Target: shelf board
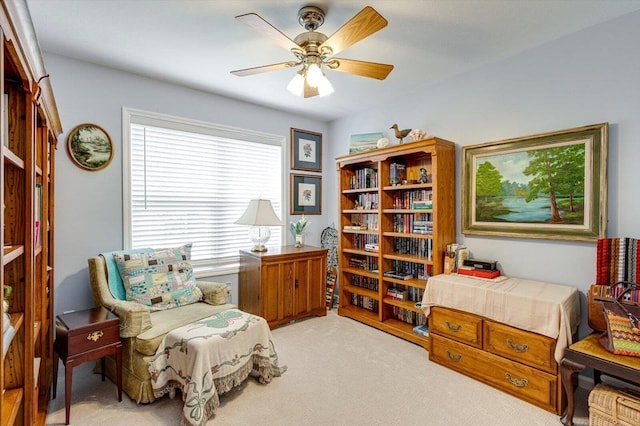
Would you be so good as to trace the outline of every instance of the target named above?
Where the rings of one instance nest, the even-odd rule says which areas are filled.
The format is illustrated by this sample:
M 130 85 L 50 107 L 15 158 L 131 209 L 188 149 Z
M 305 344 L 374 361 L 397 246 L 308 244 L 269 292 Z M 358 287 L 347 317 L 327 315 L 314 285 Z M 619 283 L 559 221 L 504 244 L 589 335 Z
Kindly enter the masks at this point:
M 356 230 L 346 229 L 342 229 L 342 231 L 340 232 L 347 234 L 347 233 L 358 234 L 378 235 L 378 231 L 376 230 Z
M 24 253 L 24 245 L 4 245 L 3 248 L 3 264 L 5 265 L 11 262 L 17 258 Z
M 346 189 L 341 192 L 344 194 L 364 193 L 378 192 L 378 188 L 374 188 L 364 188 L 350 189 Z
M 394 318 L 390 318 L 382 322 L 381 327 L 382 329 L 421 346 L 427 350 L 429 350 L 429 337 L 420 335 L 413 332 L 413 325 Z
M 20 409 L 21 404 L 23 399 L 23 387 L 11 389 L 6 389 L 2 395 L 2 415 L 1 424 L 2 426 L 14 424 Z
M 383 258 L 392 260 L 396 260 L 422 264 L 429 265 L 434 264 L 430 259 L 404 254 L 390 253 L 388 254 L 383 254 Z
M 366 270 L 357 268 L 342 268 L 344 272 L 367 277 L 375 279 L 379 279 L 379 274 L 376 272 Z
M 415 307 L 415 304 L 420 302 L 410 301 L 402 301 L 394 299 L 390 297 L 385 297 L 383 300 L 384 303 L 402 308 L 408 310 L 419 313 L 424 314 L 424 311 L 420 308 Z
M 426 287 L 427 281 L 425 280 L 415 279 L 403 280 L 390 277 L 384 277 L 383 275 L 383 280 L 386 282 L 392 282 L 398 284 L 409 286 L 422 289 L 424 290 Z
M 11 151 L 6 148 L 2 150 L 5 164 L 10 164 L 17 168 L 22 169 L 24 169 L 24 161 L 19 157 Z
M 338 314 L 342 316 L 346 316 L 351 318 L 373 326 L 379 324 L 379 316 L 377 312 L 374 312 L 367 309 L 358 307 L 353 305 L 347 305 L 345 306 L 339 306 L 338 310 Z
M 377 300 L 379 299 L 379 295 L 377 291 L 372 290 L 352 285 L 348 284 L 343 284 L 343 290 L 355 294 L 368 297 Z
M 416 234 L 412 233 L 392 232 L 383 232 L 383 236 L 388 237 L 403 237 L 407 238 L 426 239 L 433 239 L 433 235 L 431 234 Z
M 418 183 L 414 184 L 396 185 L 383 186 L 383 190 L 386 191 L 397 191 L 401 190 L 422 189 L 430 189 L 434 186 L 433 185 L 432 183 L 426 183 L 424 184 Z
M 34 345 L 37 340 L 40 334 L 41 327 L 41 323 L 39 321 L 35 321 L 37 322 L 34 322 Z
M 383 209 L 383 213 L 394 214 L 414 214 L 429 213 L 433 213 L 433 209 L 395 209 L 391 208 L 393 209 Z
M 379 252 L 366 251 L 367 250 L 357 249 L 343 248 L 343 253 L 347 253 L 361 255 L 368 256 L 377 257 L 379 256 Z
M 341 213 L 350 214 L 375 214 L 376 216 L 380 212 L 376 209 L 345 209 L 341 211 L 343 212 Z

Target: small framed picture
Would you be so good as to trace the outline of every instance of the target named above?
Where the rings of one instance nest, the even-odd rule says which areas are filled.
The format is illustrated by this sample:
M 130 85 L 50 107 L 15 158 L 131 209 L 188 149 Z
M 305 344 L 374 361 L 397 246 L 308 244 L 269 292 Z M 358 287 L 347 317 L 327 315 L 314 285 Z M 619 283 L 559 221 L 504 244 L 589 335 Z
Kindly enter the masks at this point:
M 291 169 L 318 172 L 322 172 L 322 134 L 314 132 L 299 129 L 291 128 Z
M 311 215 L 317 215 L 321 214 L 321 198 L 322 194 L 321 189 L 322 178 L 319 176 L 295 174 L 291 174 L 291 200 L 290 215 L 300 214 Z
M 108 166 L 112 159 L 114 148 L 110 137 L 104 129 L 97 125 L 88 123 L 84 123 L 75 127 L 69 134 L 67 144 L 67 149 L 72 160 L 77 166 L 86 170 L 93 171 L 100 170 Z

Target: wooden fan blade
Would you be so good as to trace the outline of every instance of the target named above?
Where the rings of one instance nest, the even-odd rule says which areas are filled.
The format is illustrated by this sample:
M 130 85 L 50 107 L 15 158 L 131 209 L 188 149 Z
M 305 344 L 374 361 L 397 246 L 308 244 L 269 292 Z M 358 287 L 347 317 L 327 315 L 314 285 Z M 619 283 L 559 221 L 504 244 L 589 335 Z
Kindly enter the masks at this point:
M 337 54 L 350 46 L 376 32 L 385 27 L 388 23 L 386 19 L 371 7 L 367 6 L 347 22 L 325 41 L 320 47 L 320 52 L 323 46 L 329 46 L 332 50 L 333 54 Z
M 307 84 L 306 80 L 305 78 L 304 91 L 304 98 L 308 98 L 310 97 L 317 96 L 319 93 L 318 88 L 315 88 Z
M 333 70 L 376 79 L 380 80 L 384 80 L 393 69 L 393 65 L 370 62 L 339 58 L 332 58 L 332 61 L 336 60 L 339 64 L 337 68 L 329 68 Z
M 298 63 L 289 61 L 290 62 L 285 62 L 268 65 L 256 67 L 245 69 L 231 71 L 231 73 L 237 76 L 247 76 L 261 73 L 266 72 L 278 70 L 291 67 L 296 65 Z
M 288 37 L 257 14 L 253 13 L 247 13 L 249 14 L 240 15 L 235 17 L 236 19 L 260 33 L 285 49 L 290 51 L 293 48 L 301 48 Z

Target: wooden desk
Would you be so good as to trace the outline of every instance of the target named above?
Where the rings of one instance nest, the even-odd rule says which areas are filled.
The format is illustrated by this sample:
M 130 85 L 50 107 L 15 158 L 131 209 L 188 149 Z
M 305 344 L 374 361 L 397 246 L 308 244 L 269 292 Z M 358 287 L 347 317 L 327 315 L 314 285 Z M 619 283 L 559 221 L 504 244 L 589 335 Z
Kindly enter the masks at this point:
M 60 315 L 56 317 L 56 339 L 54 343 L 53 370 L 53 390 L 52 398 L 56 398 L 58 365 L 59 359 L 63 361 L 65 368 L 65 424 L 69 425 L 72 381 L 72 372 L 74 367 L 87 361 L 101 359 L 102 380 L 105 381 L 105 355 L 112 355 L 116 356 L 117 374 L 118 401 L 122 401 L 122 344 L 120 340 L 119 329 L 120 322 L 118 318 L 103 307 L 98 307 L 87 310 L 78 311 Z
M 567 426 L 573 425 L 573 419 L 575 407 L 575 390 L 577 383 L 577 374 L 587 367 L 593 368 L 595 385 L 600 383 L 600 377 L 602 373 L 624 381 L 640 385 L 640 358 L 612 354 L 603 348 L 599 342 L 600 333 L 594 333 L 568 347 L 565 351 L 564 356 L 560 362 L 560 372 L 567 397 L 567 408 L 561 422 Z

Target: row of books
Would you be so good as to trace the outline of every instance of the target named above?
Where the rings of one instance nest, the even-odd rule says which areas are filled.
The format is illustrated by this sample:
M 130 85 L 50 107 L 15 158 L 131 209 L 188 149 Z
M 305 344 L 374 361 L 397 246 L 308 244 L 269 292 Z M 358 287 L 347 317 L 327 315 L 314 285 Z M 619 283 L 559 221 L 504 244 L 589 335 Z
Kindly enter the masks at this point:
M 362 168 L 354 171 L 354 175 L 350 176 L 350 182 L 349 184 L 351 189 L 352 189 L 378 188 L 378 173 L 376 169 L 370 168 Z
M 394 237 L 393 239 L 394 249 L 397 254 L 405 254 L 431 260 L 432 258 L 432 239 L 421 239 L 402 237 Z
M 351 215 L 350 222 L 351 226 L 345 226 L 345 229 L 357 229 L 374 230 L 378 230 L 378 214 L 355 213 Z
M 393 270 L 413 275 L 420 280 L 427 280 L 431 274 L 432 270 L 431 271 L 432 265 L 425 265 L 420 263 L 416 263 L 404 261 L 394 260 L 392 264 Z
M 417 215 L 413 214 L 394 214 L 393 219 L 393 232 L 414 233 L 424 233 L 423 231 L 429 230 L 432 234 L 432 223 L 433 217 L 431 213 L 421 214 Z
M 378 193 L 363 193 L 358 195 L 354 202 L 354 208 L 357 209 L 369 210 L 373 209 L 377 209 L 379 204 L 378 199 Z
M 351 296 L 351 304 L 377 313 L 379 308 L 378 301 L 374 299 L 367 296 L 358 295 L 353 293 Z
M 427 324 L 427 319 L 424 313 L 414 312 L 416 311 L 408 310 L 394 305 L 393 309 L 393 313 L 395 317 L 404 322 L 415 325 L 420 325 Z
M 358 249 L 365 250 L 367 244 L 379 244 L 378 237 L 377 235 L 365 234 L 352 234 L 352 244 L 353 248 Z
M 369 271 L 373 271 L 378 269 L 378 262 L 377 258 L 373 257 L 363 256 L 353 256 L 348 260 L 349 267 L 354 268 L 361 269 Z
M 424 294 L 424 290 L 416 287 L 400 285 L 401 284 L 396 284 L 388 288 L 387 295 L 397 300 L 403 300 L 417 302 L 421 302 Z
M 366 277 L 355 274 L 351 274 L 351 285 L 356 286 L 361 288 L 365 288 L 374 291 L 378 291 L 378 279 Z
M 415 190 L 413 191 L 396 192 L 393 197 L 393 209 L 432 209 L 432 190 Z

